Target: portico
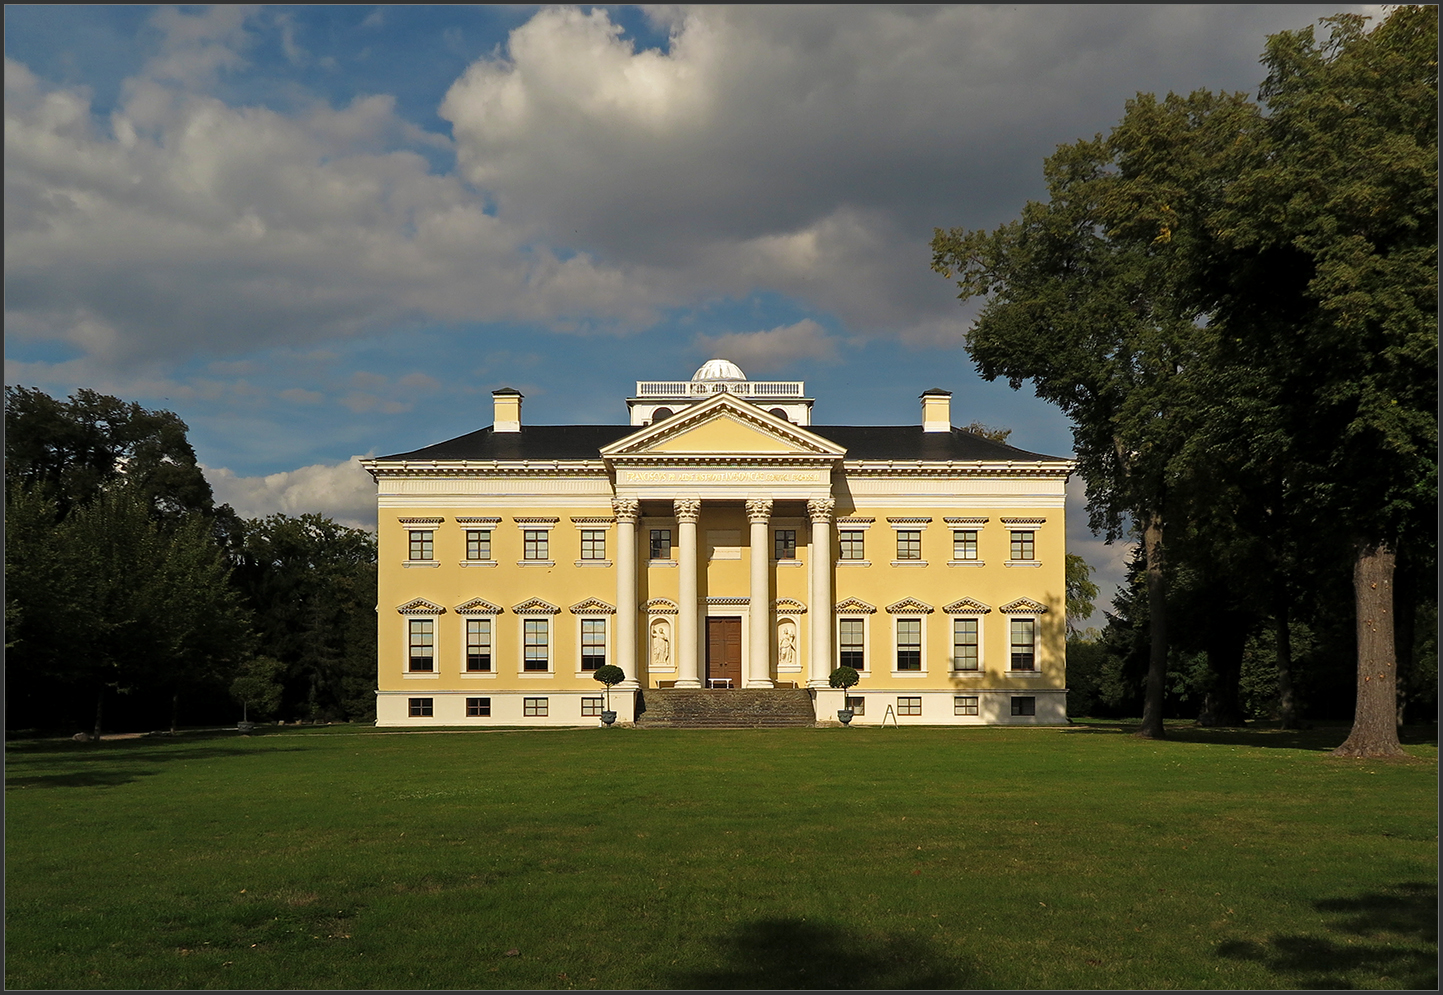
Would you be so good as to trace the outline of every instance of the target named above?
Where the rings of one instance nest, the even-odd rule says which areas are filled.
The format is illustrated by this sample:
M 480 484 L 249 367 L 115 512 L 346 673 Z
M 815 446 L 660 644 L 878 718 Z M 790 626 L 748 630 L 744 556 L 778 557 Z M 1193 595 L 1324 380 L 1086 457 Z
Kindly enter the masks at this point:
M 676 416 L 600 450 L 616 485 L 612 505 L 618 522 L 617 611 L 638 603 L 639 587 L 651 588 L 651 571 L 675 572 L 674 616 L 647 625 L 648 640 L 675 640 L 675 688 L 706 688 L 707 619 L 715 608 L 732 608 L 743 625 L 742 687 L 771 688 L 780 681 L 826 688 L 832 653 L 832 575 L 829 550 L 835 502 L 831 495 L 833 475 L 840 467 L 846 449 L 729 393 L 717 393 Z M 804 569 L 806 601 L 800 607 L 810 616 L 805 673 L 788 678 L 772 671 L 779 639 L 773 603 L 779 569 L 787 571 L 788 589 L 796 588 L 795 568 Z M 637 522 L 647 518 L 674 521 L 674 560 L 652 557 L 642 566 L 639 550 L 655 551 L 648 536 L 636 535 Z M 635 660 L 639 652 L 636 624 L 617 624 L 617 656 Z M 788 509 L 787 523 L 795 526 L 800 512 L 807 525 L 771 534 L 776 509 Z M 744 588 L 725 560 L 748 560 Z M 723 527 L 745 518 L 747 542 L 740 543 L 742 530 Z M 654 645 L 641 656 L 655 663 L 664 656 Z

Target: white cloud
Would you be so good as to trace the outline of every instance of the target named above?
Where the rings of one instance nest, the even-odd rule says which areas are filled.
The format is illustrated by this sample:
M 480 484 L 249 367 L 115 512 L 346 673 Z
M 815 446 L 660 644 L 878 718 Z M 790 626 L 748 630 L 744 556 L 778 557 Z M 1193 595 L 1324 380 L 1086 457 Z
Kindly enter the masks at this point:
M 1084 624 L 1101 628 L 1105 623 L 1102 612 L 1113 610 L 1113 600 L 1118 590 L 1125 585 L 1128 565 L 1136 547 L 1136 542 L 1123 539 L 1108 543 L 1093 534 L 1088 527 L 1085 483 L 1080 476 L 1074 475 L 1068 481 L 1066 490 L 1067 546 L 1069 553 L 1081 555 L 1092 568 L 1091 580 L 1099 586 L 1099 593 L 1095 601 L 1095 612 L 1090 621 Z
M 277 513 L 295 516 L 310 513 L 320 513 L 350 527 L 374 531 L 377 523 L 375 482 L 360 464 L 361 456 L 353 456 L 347 461 L 336 464 L 317 464 L 290 471 L 255 477 L 239 477 L 227 468 L 203 468 L 217 502 L 230 504 L 242 518 L 257 518 Z
M 799 359 L 830 361 L 836 357 L 836 344 L 818 323 L 810 319 L 803 319 L 791 325 L 777 327 L 770 330 L 713 336 L 697 335 L 694 340 L 695 349 L 709 358 L 724 358 L 733 361 L 749 374 L 773 370 Z

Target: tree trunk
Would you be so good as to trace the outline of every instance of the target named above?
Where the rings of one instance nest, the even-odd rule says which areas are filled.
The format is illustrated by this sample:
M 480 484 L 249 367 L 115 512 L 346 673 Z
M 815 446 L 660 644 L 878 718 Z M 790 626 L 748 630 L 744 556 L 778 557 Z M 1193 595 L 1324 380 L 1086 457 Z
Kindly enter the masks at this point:
M 1415 574 L 1407 557 L 1400 555 L 1395 575 L 1394 594 L 1394 625 L 1397 691 L 1396 720 L 1400 729 L 1404 724 L 1405 712 L 1408 699 L 1408 685 L 1414 662 L 1414 649 L 1418 587 Z
M 1279 697 L 1279 712 L 1280 728 L 1285 730 L 1298 729 L 1299 723 L 1292 671 L 1292 654 L 1290 624 L 1290 607 L 1286 597 L 1278 597 L 1275 610 L 1275 631 L 1276 661 Z
M 1149 516 L 1144 529 L 1144 545 L 1150 625 L 1150 647 L 1149 666 L 1146 679 L 1142 724 L 1137 734 L 1144 738 L 1164 739 L 1163 711 L 1167 662 L 1166 585 L 1163 568 L 1163 522 L 1160 514 L 1153 512 Z
M 173 737 L 176 733 L 177 729 L 178 703 L 179 694 L 177 689 L 172 696 L 172 704 L 170 726 L 170 732 Z
M 1396 670 L 1392 590 L 1395 561 L 1394 552 L 1381 542 L 1358 543 L 1354 572 L 1358 657 L 1357 698 L 1354 723 L 1348 739 L 1333 752 L 1334 756 L 1375 757 L 1403 755 L 1397 732 L 1396 691 Z
M 95 718 L 94 733 L 94 742 L 99 743 L 101 738 L 102 720 L 104 687 L 102 684 L 97 693 Z

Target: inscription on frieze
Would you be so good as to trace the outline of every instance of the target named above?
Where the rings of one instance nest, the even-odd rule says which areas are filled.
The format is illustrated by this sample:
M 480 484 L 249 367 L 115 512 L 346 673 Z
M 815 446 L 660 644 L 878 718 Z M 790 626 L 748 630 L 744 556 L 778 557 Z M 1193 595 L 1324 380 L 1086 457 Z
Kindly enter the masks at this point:
M 809 483 L 823 481 L 829 478 L 829 471 L 743 470 L 626 470 L 624 478 L 629 483 L 713 483 L 790 482 Z

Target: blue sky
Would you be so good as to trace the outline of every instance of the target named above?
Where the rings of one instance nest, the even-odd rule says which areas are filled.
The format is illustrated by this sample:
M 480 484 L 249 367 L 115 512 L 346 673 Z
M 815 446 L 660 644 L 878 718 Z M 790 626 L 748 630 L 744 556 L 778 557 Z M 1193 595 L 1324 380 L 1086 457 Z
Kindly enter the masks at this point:
M 1136 91 L 1256 90 L 1265 35 L 1349 8 L 1303 4 L 1219 6 L 686 7 L 6 6 L 6 380 L 63 395 L 83 385 L 180 413 L 219 496 L 247 515 L 318 510 L 364 526 L 375 519 L 355 456 L 407 450 L 490 424 L 489 391 L 504 384 L 524 391 L 528 423 L 620 422 L 634 380 L 685 377 L 714 354 L 734 359 L 754 378 L 806 379 L 819 423 L 916 423 L 923 388 L 954 390 L 954 421 L 1010 426 L 1019 447 L 1069 455 L 1070 426 L 1030 392 L 980 380 L 962 348 L 970 313 L 928 266 L 931 228 L 996 226 L 1042 193 L 1041 162 L 1056 146 L 1108 130 Z M 1126 553 L 1090 540 L 1077 499 L 1068 520 L 1071 543 L 1114 582 Z

